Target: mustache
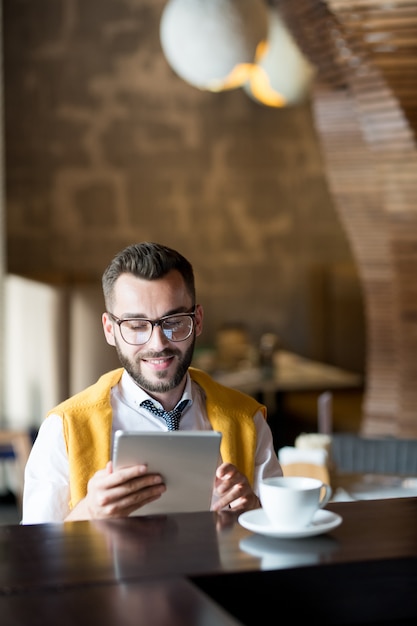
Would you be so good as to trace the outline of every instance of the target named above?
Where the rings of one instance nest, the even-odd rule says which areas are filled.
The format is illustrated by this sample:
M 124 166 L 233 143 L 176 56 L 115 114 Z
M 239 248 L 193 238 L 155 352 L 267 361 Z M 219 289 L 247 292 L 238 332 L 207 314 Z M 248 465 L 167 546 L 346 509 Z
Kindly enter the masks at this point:
M 174 356 L 178 356 L 180 353 L 179 351 L 170 349 L 165 349 L 163 350 L 158 352 L 152 351 L 147 352 L 140 355 L 140 359 L 152 359 L 165 358 Z

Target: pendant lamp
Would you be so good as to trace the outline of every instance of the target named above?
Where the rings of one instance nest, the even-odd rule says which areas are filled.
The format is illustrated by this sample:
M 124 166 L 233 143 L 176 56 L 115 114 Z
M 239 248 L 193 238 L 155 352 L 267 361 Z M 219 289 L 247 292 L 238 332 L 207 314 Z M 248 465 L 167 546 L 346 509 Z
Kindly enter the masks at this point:
M 268 31 L 268 11 L 264 0 L 168 0 L 161 17 L 160 26 L 160 41 L 165 57 L 172 68 L 183 80 L 196 87 L 203 90 L 219 91 L 239 87 L 247 81 L 254 62 L 259 44 L 265 41 Z
M 308 97 L 310 88 L 315 75 L 315 68 L 305 57 L 287 28 L 277 9 L 270 8 L 268 12 L 269 20 L 268 40 L 264 48 L 258 50 L 257 64 L 252 70 L 248 79 L 243 88 L 248 95 L 256 101 L 265 105 L 279 107 L 301 103 Z

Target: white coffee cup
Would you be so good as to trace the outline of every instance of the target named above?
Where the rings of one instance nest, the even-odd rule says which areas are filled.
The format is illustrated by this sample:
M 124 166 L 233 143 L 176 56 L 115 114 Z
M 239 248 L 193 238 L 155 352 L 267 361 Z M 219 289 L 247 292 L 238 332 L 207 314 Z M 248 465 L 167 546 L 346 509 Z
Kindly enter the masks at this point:
M 315 478 L 291 476 L 286 477 L 272 477 L 263 479 L 260 483 L 259 494 L 262 507 L 271 525 L 279 530 L 287 531 L 303 529 L 309 525 L 318 509 L 323 508 L 328 502 L 332 494 L 331 486 Z

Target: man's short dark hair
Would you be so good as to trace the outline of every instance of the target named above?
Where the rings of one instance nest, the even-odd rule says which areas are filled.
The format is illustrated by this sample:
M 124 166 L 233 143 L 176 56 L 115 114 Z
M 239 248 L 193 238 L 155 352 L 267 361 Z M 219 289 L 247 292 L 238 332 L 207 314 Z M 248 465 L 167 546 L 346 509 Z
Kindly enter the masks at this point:
M 177 251 L 161 244 L 150 242 L 141 242 L 127 247 L 118 253 L 116 255 L 103 273 L 102 284 L 104 297 L 107 310 L 111 311 L 114 285 L 119 276 L 125 273 L 147 280 L 155 280 L 163 277 L 172 270 L 176 270 L 182 275 L 187 289 L 192 299 L 193 305 L 195 304 L 195 284 L 193 268 L 190 262 Z

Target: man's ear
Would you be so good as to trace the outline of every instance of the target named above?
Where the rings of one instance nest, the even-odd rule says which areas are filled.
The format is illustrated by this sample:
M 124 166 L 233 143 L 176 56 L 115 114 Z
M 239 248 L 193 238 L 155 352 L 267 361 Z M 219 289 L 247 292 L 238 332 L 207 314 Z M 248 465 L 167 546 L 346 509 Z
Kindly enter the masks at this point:
M 198 304 L 197 303 L 195 310 L 196 314 L 195 315 L 195 332 L 196 336 L 197 336 L 201 335 L 203 328 L 203 321 L 204 313 L 202 305 Z
M 103 329 L 106 340 L 109 345 L 114 346 L 116 345 L 115 341 L 114 332 L 114 324 L 108 314 L 105 311 L 102 315 L 102 321 Z

